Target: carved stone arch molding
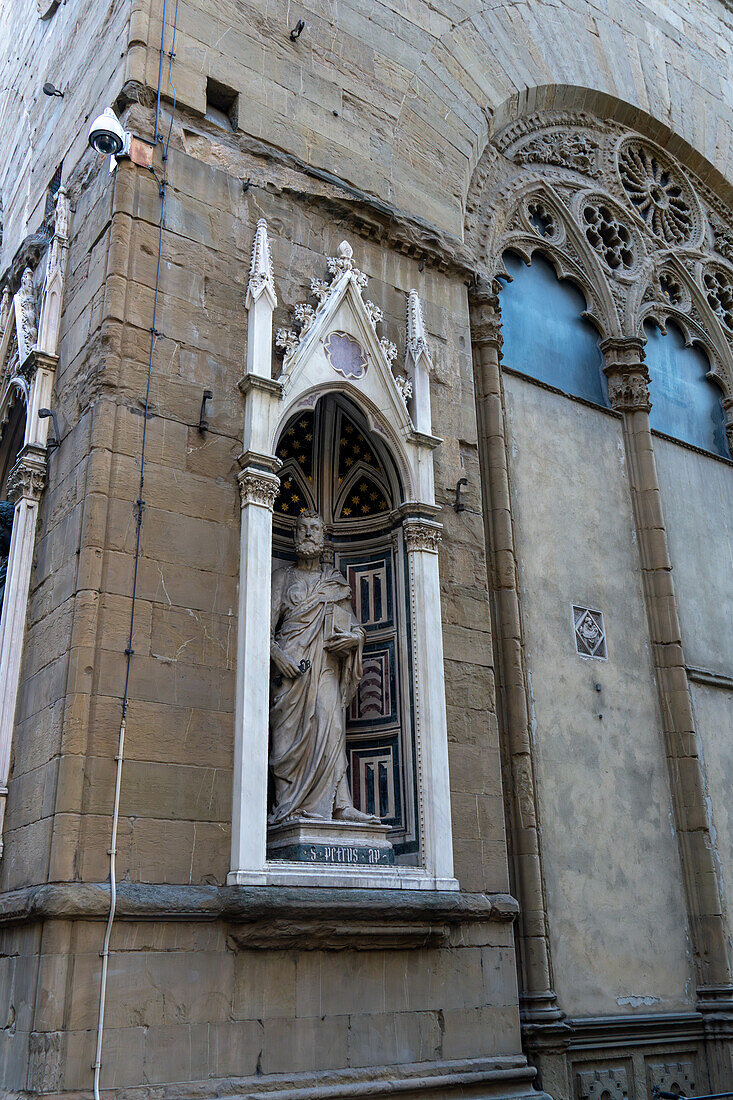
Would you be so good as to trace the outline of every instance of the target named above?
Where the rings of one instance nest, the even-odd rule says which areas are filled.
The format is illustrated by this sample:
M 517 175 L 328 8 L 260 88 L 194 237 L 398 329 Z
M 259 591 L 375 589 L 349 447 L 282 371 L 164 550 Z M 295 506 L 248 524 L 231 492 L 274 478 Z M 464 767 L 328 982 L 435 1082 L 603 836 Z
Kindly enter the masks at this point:
M 663 332 L 668 322 L 673 321 L 682 332 L 687 346 L 698 344 L 704 349 L 710 365 L 708 377 L 716 383 L 722 392 L 724 404 L 733 392 L 733 348 L 719 319 L 711 307 L 701 282 L 702 264 L 698 261 L 686 264 L 676 253 L 662 251 L 652 256 L 636 286 L 630 290 L 627 306 L 625 330 L 629 336 L 644 339 L 644 326 L 647 321 L 654 321 Z M 729 434 L 733 451 L 733 424 L 729 423 Z
M 584 233 L 572 206 L 568 205 L 565 197 L 548 181 L 524 180 L 524 187 L 511 187 L 500 196 L 506 196 L 509 211 L 503 232 L 496 234 L 493 239 L 486 237 L 487 246 L 480 256 L 480 267 L 495 276 L 508 277 L 503 260 L 505 253 L 512 250 L 530 264 L 533 253 L 538 252 L 551 262 L 559 280 L 570 280 L 582 293 L 586 302 L 585 316 L 594 323 L 602 339 L 617 332 L 621 322 L 615 298 L 605 276 L 602 249 L 596 249 Z M 590 194 L 587 208 L 595 210 L 599 204 Z M 581 203 L 581 218 L 583 195 L 578 195 L 573 205 L 577 208 Z M 634 252 L 635 260 L 639 253 L 638 246 Z
M 49 246 L 42 281 L 38 272 L 26 267 L 15 295 L 6 284 L 0 300 L 0 449 L 14 420 L 13 411 L 21 401 L 25 411 L 22 443 L 7 478 L 7 496 L 14 504 L 14 515 L 0 619 L 0 856 L 8 785 L 17 694 L 19 685 L 28 596 L 40 498 L 46 483 L 49 419 L 38 417 L 38 410 L 50 406 L 58 354 L 58 343 L 69 236 L 70 207 L 65 191 L 61 188 L 56 199 L 54 233 Z
M 256 229 L 246 306 L 248 311 L 247 370 L 239 385 L 244 399 L 243 453 L 240 457 L 241 525 L 231 869 L 227 881 L 233 885 L 313 885 L 454 890 L 446 718 L 437 548 L 441 532 L 434 492 L 432 450 L 441 443 L 432 435 L 429 388 L 431 364 L 419 298 L 412 290 L 407 299 L 404 358 L 396 368 L 397 347 L 378 332 L 382 310 L 363 296 L 368 280 L 355 264 L 351 247 L 343 241 L 335 256 L 325 258 L 329 279 L 316 271 L 310 285 L 314 302 L 294 306 L 295 327 L 276 331 L 275 340 L 284 353 L 280 377 L 272 378 L 272 315 L 277 302 L 267 226 L 262 219 Z M 393 866 L 333 866 L 343 860 L 313 863 L 268 855 L 268 754 L 273 528 L 273 511 L 280 489 L 298 489 L 298 509 L 319 499 L 317 480 L 303 447 L 288 447 L 286 434 L 302 420 L 305 441 L 314 413 L 329 402 L 355 411 L 356 419 L 394 465 L 395 476 L 364 466 L 378 492 L 382 486 L 392 539 L 405 564 L 408 661 L 411 741 L 415 769 L 414 832 Z M 330 522 L 350 537 L 354 524 L 334 514 L 338 491 L 331 497 Z M 292 522 L 280 505 L 279 526 Z M 369 520 L 363 529 L 373 532 L 376 524 Z M 296 473 L 292 458 L 303 460 Z

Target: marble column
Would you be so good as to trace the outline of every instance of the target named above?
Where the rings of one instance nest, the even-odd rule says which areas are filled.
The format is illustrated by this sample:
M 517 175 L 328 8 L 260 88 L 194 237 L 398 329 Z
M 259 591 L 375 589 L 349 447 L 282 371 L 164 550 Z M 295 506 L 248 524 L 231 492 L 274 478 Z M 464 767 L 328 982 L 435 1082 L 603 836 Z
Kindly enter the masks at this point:
M 227 881 L 231 884 L 264 882 L 266 857 L 268 748 L 269 740 L 270 606 L 272 546 L 272 513 L 280 482 L 271 468 L 245 466 L 238 476 L 241 501 L 241 525 L 233 793 L 231 868 Z
M 434 674 L 434 668 L 443 668 L 442 625 L 438 554 L 442 525 L 432 519 L 407 515 L 403 528 L 408 558 L 413 659 L 413 684 L 415 713 L 419 799 L 419 808 L 423 832 L 423 857 L 426 871 L 436 879 L 436 888 L 456 888 L 453 876 L 453 852 L 444 678 Z
M 45 448 L 27 443 L 22 449 L 8 479 L 8 495 L 15 503 L 15 508 L 0 629 L 0 856 L 3 844 L 2 838 L 7 797 L 15 712 L 20 676 L 28 597 L 40 497 L 45 484 L 46 474 Z

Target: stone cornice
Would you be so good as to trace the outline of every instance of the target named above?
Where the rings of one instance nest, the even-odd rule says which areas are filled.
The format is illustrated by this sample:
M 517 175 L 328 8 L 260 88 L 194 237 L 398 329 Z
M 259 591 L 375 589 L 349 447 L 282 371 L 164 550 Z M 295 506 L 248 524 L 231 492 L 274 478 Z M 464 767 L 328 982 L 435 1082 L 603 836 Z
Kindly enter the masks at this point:
M 414 443 L 419 446 L 423 446 L 430 450 L 436 449 L 443 444 L 443 438 L 414 430 L 408 436 L 408 441 Z
M 246 394 L 252 389 L 259 389 L 275 397 L 282 398 L 283 394 L 283 385 L 280 381 L 263 377 L 251 372 L 244 375 L 238 382 L 238 388 L 242 394 Z
M 23 367 L 34 374 L 37 369 L 42 368 L 55 372 L 59 361 L 59 356 L 44 352 L 34 347 L 29 353 L 23 365 Z
M 560 1021 L 545 1023 L 522 1023 L 523 1044 L 528 1051 L 563 1052 L 614 1047 L 624 1048 L 641 1043 L 699 1041 L 703 1036 L 704 1018 L 701 1012 L 692 1011 L 683 1013 L 655 1013 L 573 1018 L 566 1018 Z
M 428 928 L 438 933 L 460 924 L 513 922 L 518 912 L 518 903 L 508 894 L 474 894 L 455 891 L 424 891 L 347 888 L 324 888 L 156 885 L 125 883 L 118 884 L 116 920 L 224 920 L 249 927 L 250 941 L 292 943 L 294 932 L 305 941 L 312 932 L 318 940 L 326 923 L 332 931 L 340 926 L 348 938 L 348 926 L 358 925 L 360 936 L 382 930 L 381 943 L 413 925 L 422 938 Z M 109 885 L 105 883 L 42 884 L 0 894 L 0 925 L 52 919 L 67 920 L 106 920 L 109 912 Z

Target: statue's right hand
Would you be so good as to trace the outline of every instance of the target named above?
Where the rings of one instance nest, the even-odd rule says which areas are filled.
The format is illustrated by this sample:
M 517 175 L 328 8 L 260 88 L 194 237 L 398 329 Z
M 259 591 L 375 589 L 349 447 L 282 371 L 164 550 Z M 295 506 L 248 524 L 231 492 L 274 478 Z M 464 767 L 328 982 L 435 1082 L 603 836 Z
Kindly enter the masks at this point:
M 302 673 L 297 663 L 292 659 L 279 647 L 273 646 L 271 651 L 271 655 L 273 662 L 284 676 L 291 679 L 297 678 Z

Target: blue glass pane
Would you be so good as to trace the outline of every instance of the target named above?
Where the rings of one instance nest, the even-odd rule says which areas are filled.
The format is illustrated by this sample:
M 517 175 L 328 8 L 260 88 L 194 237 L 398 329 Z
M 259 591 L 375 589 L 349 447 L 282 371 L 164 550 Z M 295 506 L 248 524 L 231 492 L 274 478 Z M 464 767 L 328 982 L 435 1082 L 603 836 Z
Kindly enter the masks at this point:
M 685 347 L 683 335 L 677 326 L 670 324 L 665 335 L 654 323 L 646 323 L 645 330 L 647 341 L 645 352 L 650 375 L 650 392 L 652 403 L 650 423 L 653 428 L 713 453 L 729 456 L 724 427 L 725 421 L 720 389 L 705 377 L 710 368 L 706 354 L 696 347 Z
M 560 282 L 550 264 L 536 253 L 530 266 L 514 254 L 505 255 L 505 266 L 514 281 L 504 285 L 500 293 L 504 343 L 503 358 L 506 365 L 569 393 L 603 405 L 607 405 L 606 384 L 602 374 L 603 358 L 596 329 L 580 315 L 586 307 L 583 295 L 567 281 Z

